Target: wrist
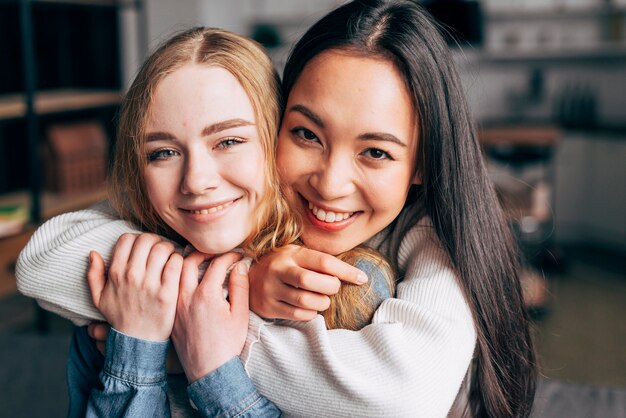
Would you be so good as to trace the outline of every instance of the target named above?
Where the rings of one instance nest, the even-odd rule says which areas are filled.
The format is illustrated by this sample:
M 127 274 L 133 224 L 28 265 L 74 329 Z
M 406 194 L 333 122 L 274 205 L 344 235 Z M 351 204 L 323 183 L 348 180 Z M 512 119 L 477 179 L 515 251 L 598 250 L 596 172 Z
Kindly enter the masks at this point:
M 164 342 L 169 340 L 171 333 L 171 326 L 168 331 L 163 329 L 154 329 L 151 327 L 155 324 L 151 322 L 147 324 L 136 321 L 129 323 L 118 323 L 110 322 L 111 326 L 116 330 L 124 335 L 142 340 L 153 342 Z
M 202 362 L 198 361 L 189 364 L 188 367 L 184 367 L 185 373 L 190 384 L 195 382 L 212 373 L 237 355 L 233 355 L 223 354 L 225 355 L 212 356 L 214 358 L 207 358 L 211 356 L 204 356 L 203 355 Z

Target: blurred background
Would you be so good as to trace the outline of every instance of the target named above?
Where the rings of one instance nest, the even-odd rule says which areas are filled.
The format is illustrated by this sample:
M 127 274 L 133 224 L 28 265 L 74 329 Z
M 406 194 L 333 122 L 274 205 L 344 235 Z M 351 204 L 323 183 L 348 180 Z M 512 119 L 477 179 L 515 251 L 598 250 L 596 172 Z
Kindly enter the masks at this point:
M 537 341 L 542 378 L 534 416 L 626 417 L 626 0 L 419 0 L 439 21 L 452 50 L 468 96 L 493 180 L 518 240 L 524 262 L 523 286 Z M 196 25 L 215 26 L 251 36 L 266 47 L 280 72 L 297 38 L 322 15 L 345 2 L 333 0 L 157 0 L 113 1 L 0 0 L 0 389 L 0 416 L 64 416 L 67 403 L 64 376 L 64 363 L 72 327 L 70 323 L 36 308 L 35 304 L 17 293 L 13 271 L 16 257 L 38 224 L 59 213 L 82 208 L 105 197 L 104 182 L 115 130 L 115 117 L 120 100 L 142 61 L 155 46 L 175 32 Z

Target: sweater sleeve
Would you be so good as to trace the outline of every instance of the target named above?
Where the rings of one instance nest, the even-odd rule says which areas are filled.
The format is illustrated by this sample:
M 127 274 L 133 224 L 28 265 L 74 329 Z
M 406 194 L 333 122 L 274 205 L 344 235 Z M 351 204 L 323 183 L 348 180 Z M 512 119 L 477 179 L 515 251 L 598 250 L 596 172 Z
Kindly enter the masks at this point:
M 381 416 L 408 417 L 446 417 L 470 365 L 476 340 L 471 313 L 457 282 L 457 277 L 445 253 L 438 244 L 428 221 L 424 219 L 403 238 L 398 254 L 399 270 L 405 276 L 397 288 L 397 297 L 385 300 L 375 314 L 372 324 L 359 331 L 327 330 L 321 316 L 310 322 L 265 321 L 252 314 L 247 342 L 242 355 L 246 368 L 261 393 L 275 403 L 286 416 L 332 416 L 336 417 Z
M 77 325 L 83 325 L 94 320 L 105 320 L 93 304 L 86 278 L 88 266 L 88 254 L 90 250 L 96 250 L 102 255 L 107 266 L 118 237 L 124 233 L 141 233 L 139 229 L 128 222 L 120 220 L 107 202 L 102 202 L 89 209 L 63 214 L 49 220 L 37 229 L 19 256 L 16 265 L 16 276 L 18 290 L 25 295 L 34 298 L 45 309 L 71 320 Z

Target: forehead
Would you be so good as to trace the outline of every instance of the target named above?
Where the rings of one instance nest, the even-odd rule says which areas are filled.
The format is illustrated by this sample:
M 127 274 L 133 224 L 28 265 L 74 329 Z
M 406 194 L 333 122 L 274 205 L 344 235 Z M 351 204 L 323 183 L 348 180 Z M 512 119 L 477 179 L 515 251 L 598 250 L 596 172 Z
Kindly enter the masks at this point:
M 314 112 L 319 113 L 330 126 L 345 129 L 349 127 L 366 131 L 398 131 L 392 133 L 409 139 L 416 131 L 417 123 L 413 103 L 402 74 L 391 60 L 378 57 L 359 55 L 341 50 L 332 50 L 324 52 L 313 59 L 305 66 L 289 95 L 287 109 L 298 103 L 311 108 Z
M 147 124 L 151 128 L 157 128 L 165 124 L 176 124 L 195 125 L 218 122 L 224 120 L 238 118 L 254 121 L 255 117 L 253 107 L 247 93 L 234 75 L 224 68 L 217 66 L 209 66 L 190 63 L 173 71 L 162 79 L 157 85 L 148 110 Z

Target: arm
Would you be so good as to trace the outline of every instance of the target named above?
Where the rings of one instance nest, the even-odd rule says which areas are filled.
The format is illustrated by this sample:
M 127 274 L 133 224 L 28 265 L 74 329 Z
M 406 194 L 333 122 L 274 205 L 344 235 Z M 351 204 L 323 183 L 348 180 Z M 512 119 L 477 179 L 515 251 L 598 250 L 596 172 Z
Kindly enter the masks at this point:
M 230 273 L 228 287 L 228 300 L 224 295 L 224 284 L 227 268 L 241 256 L 233 253 L 214 258 L 203 276 L 202 282 L 198 283 L 198 267 L 205 257 L 201 254 L 195 253 L 185 259 L 181 279 L 176 318 L 172 335 L 181 363 L 190 382 L 187 393 L 202 416 L 211 417 L 277 417 L 282 414 L 275 406 L 259 393 L 245 372 L 242 364 L 237 356 L 241 351 L 246 338 L 249 312 L 248 305 L 248 295 L 249 291 L 246 262 L 238 262 Z
M 269 398 L 287 415 L 308 416 L 445 416 L 453 402 L 470 365 L 476 338 L 471 314 L 458 284 L 456 275 L 445 253 L 438 244 L 428 220 L 423 220 L 404 237 L 398 253 L 398 270 L 404 278 L 397 288 L 397 297 L 385 300 L 375 314 L 371 325 L 357 332 L 338 330 L 327 331 L 320 315 L 311 322 L 267 322 L 252 314 L 247 343 L 241 357 L 248 372 L 262 394 Z
M 107 202 L 101 202 L 91 208 L 54 217 L 39 227 L 19 256 L 16 266 L 16 278 L 19 291 L 25 295 L 34 298 L 43 308 L 69 319 L 79 326 L 94 320 L 104 321 L 103 315 L 93 306 L 86 279 L 88 264 L 88 254 L 90 250 L 97 250 L 108 264 L 115 244 L 120 236 L 125 233 L 137 233 L 141 231 L 130 223 L 120 220 Z
M 95 251 L 90 254 L 91 262 L 99 268 L 89 271 L 88 280 L 94 304 L 113 327 L 108 335 L 104 365 L 100 378 L 100 385 L 91 389 L 86 408 L 87 416 L 119 417 L 124 416 L 169 416 L 165 362 L 176 309 L 176 304 L 183 260 L 175 251 L 174 245 L 153 234 L 132 235 L 126 234 L 121 236 L 116 245 L 107 280 L 100 274 L 93 273 L 103 271 L 103 261 Z

